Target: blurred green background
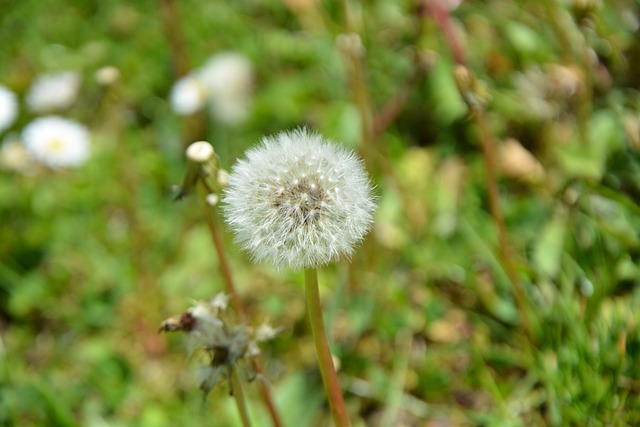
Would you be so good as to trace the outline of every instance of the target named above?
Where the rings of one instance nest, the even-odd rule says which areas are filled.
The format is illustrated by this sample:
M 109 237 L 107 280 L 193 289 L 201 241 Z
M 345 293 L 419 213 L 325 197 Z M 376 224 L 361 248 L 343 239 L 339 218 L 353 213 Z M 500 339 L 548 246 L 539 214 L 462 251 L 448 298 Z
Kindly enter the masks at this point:
M 216 255 L 196 196 L 175 202 L 172 186 L 180 183 L 186 166 L 184 147 L 197 139 L 211 141 L 226 169 L 262 136 L 305 124 L 363 154 L 376 184 L 380 204 L 373 233 L 353 260 L 322 269 L 320 279 L 327 323 L 341 367 L 339 375 L 354 426 L 623 426 L 640 424 L 640 336 L 640 95 L 640 3 L 632 0 L 463 1 L 375 0 L 104 1 L 0 0 L 0 82 L 18 95 L 21 110 L 15 123 L 1 135 L 5 142 L 36 117 L 23 102 L 33 80 L 45 73 L 73 70 L 84 76 L 75 105 L 59 114 L 84 124 L 91 131 L 91 158 L 74 169 L 0 170 L 0 426 L 240 426 L 227 384 L 220 384 L 203 402 L 183 337 L 156 333 L 161 321 L 223 290 Z M 285 426 L 328 426 L 330 422 L 305 313 L 301 274 L 252 264 L 225 233 L 226 248 L 241 297 L 255 325 L 267 319 L 283 331 L 262 347 L 262 359 Z M 229 126 L 204 112 L 185 117 L 174 114 L 168 101 L 175 80 L 224 50 L 240 52 L 254 64 L 252 99 L 247 120 Z M 510 249 L 505 258 L 488 195 L 487 165 L 497 170 L 500 201 Z M 254 381 L 245 387 L 254 426 L 271 426 Z M 457 55 L 478 78 L 461 97 L 453 75 Z M 107 65 L 118 68 L 120 79 L 107 85 L 96 82 L 95 73 Z M 521 288 L 524 306 L 515 299 Z

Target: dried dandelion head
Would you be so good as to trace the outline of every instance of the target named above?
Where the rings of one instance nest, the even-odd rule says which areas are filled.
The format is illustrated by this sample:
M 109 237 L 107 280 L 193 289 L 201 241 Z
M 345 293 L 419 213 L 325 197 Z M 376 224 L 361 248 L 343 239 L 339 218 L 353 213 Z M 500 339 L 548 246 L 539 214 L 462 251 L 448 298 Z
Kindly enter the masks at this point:
M 181 331 L 188 334 L 192 351 L 202 352 L 206 358 L 206 363 L 200 367 L 197 374 L 201 389 L 207 392 L 222 379 L 228 379 L 230 369 L 238 362 L 256 357 L 260 354 L 258 344 L 274 337 L 278 330 L 264 324 L 255 329 L 234 321 L 228 310 L 229 295 L 219 294 L 209 301 L 199 301 L 186 311 L 162 322 L 160 326 L 160 332 L 172 332 Z
M 268 261 L 276 267 L 303 268 L 314 268 L 329 263 L 344 255 L 349 256 L 371 227 L 376 205 L 371 183 L 362 162 L 353 152 L 326 140 L 321 135 L 303 129 L 262 138 L 261 145 L 248 151 L 246 159 L 240 160 L 233 168 L 225 194 L 223 207 L 227 222 L 236 234 L 236 239 L 250 254 L 255 261 Z

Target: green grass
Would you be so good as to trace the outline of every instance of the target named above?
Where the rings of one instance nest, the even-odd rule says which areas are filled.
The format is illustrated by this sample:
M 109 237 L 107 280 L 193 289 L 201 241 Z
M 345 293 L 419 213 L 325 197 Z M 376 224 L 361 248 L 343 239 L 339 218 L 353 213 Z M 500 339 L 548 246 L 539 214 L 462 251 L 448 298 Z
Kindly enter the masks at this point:
M 606 2 L 589 12 L 555 1 L 465 1 L 450 17 L 469 69 L 485 84 L 490 101 L 471 117 L 455 83 L 451 38 L 411 1 L 350 1 L 353 29 L 366 47 L 360 80 L 335 38 L 346 30 L 340 2 L 298 2 L 317 6 L 294 8 L 295 2 L 265 1 L 212 2 L 180 1 L 172 20 L 179 23 L 191 69 L 203 64 L 210 55 L 223 50 L 241 51 L 252 60 L 256 73 L 251 114 L 245 122 L 230 128 L 203 114 L 184 119 L 173 114 L 167 100 L 175 75 L 176 51 L 169 48 L 179 32 L 165 33 L 156 2 L 3 1 L 0 17 L 0 82 L 18 94 L 22 107 L 16 123 L 0 137 L 19 131 L 35 116 L 24 107 L 24 96 L 34 78 L 44 72 L 76 69 L 85 77 L 76 105 L 60 114 L 85 124 L 92 132 L 92 158 L 78 169 L 55 171 L 39 168 L 27 174 L 0 168 L 0 426 L 102 426 L 241 425 L 226 384 L 219 384 L 204 401 L 192 374 L 197 357 L 189 358 L 184 337 L 156 334 L 161 321 L 224 289 L 215 252 L 196 196 L 174 202 L 171 186 L 180 183 L 186 167 L 183 147 L 199 138 L 212 142 L 226 169 L 263 135 L 305 124 L 365 154 L 380 199 L 373 233 L 352 259 L 321 270 L 319 280 L 332 349 L 340 361 L 339 377 L 354 426 L 623 426 L 640 424 L 640 336 L 640 118 L 637 1 Z M 284 330 L 261 349 L 268 378 L 285 426 L 323 426 L 331 422 L 305 313 L 302 274 L 250 263 L 225 230 L 226 249 L 242 300 L 256 326 L 266 319 Z M 510 250 L 505 260 L 488 195 L 487 166 L 478 119 L 495 139 L 499 197 Z M 363 111 L 377 114 L 390 104 L 401 107 L 367 152 L 361 129 Z M 271 425 L 257 389 L 257 380 L 244 387 L 255 426 Z M 95 71 L 110 64 L 120 69 L 121 79 L 113 88 L 103 88 L 92 79 Z M 505 138 L 514 138 L 537 159 L 500 155 Z M 510 264 L 523 291 L 526 315 L 515 299 Z M 521 73 L 528 73 L 533 91 L 516 82 Z M 530 180 L 531 165 L 540 164 L 543 175 Z M 481 84 L 466 93 L 484 99 Z

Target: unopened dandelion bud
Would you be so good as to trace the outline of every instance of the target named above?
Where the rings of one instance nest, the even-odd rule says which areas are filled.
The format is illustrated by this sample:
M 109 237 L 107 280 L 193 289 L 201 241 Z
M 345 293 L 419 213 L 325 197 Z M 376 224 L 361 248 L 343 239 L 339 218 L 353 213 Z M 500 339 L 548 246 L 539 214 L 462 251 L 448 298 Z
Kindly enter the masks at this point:
M 362 161 L 352 152 L 304 129 L 300 129 L 263 138 L 260 146 L 249 151 L 246 158 L 235 165 L 229 178 L 229 185 L 224 196 L 226 220 L 236 235 L 236 239 L 250 254 L 255 261 L 268 261 L 276 267 L 303 268 L 314 268 L 336 260 L 341 256 L 349 256 L 371 227 L 376 204 L 371 185 Z
M 210 206 L 217 206 L 217 205 L 219 202 L 219 197 L 218 195 L 214 193 L 211 193 L 206 196 L 206 203 Z
M 466 67 L 458 64 L 454 69 L 453 74 L 455 82 L 462 97 L 465 102 L 470 109 L 475 111 L 484 109 L 490 100 L 490 95 L 487 88 L 486 83 L 481 80 L 477 79 L 475 75 Z
M 467 67 L 460 65 L 456 65 L 453 71 L 453 75 L 457 86 L 460 92 L 466 92 L 472 89 L 473 76 Z
M 227 187 L 229 183 L 229 174 L 226 170 L 222 168 L 218 170 L 217 175 L 217 179 L 219 186 L 223 189 Z
M 198 163 L 204 163 L 212 159 L 215 154 L 215 150 L 211 144 L 205 141 L 199 141 L 191 144 L 186 150 L 186 155 L 189 160 Z
M 199 141 L 193 143 L 187 147 L 185 154 L 189 161 L 182 185 L 175 199 L 179 200 L 188 195 L 197 183 L 199 179 L 207 179 L 211 172 L 217 168 L 217 160 L 213 146 L 209 143 L 205 141 Z M 219 187 L 214 183 L 208 183 L 211 188 L 217 191 Z

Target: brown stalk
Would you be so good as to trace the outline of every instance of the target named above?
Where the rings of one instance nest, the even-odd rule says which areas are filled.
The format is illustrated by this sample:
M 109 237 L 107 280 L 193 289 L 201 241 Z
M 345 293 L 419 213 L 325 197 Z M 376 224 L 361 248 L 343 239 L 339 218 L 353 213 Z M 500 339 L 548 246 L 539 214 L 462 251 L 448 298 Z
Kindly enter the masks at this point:
M 214 208 L 206 203 L 206 191 L 202 185 L 200 185 L 200 199 L 203 206 L 205 217 L 218 259 L 221 273 L 225 288 L 225 292 L 231 296 L 231 305 L 243 322 L 246 322 L 248 318 L 247 311 L 238 295 L 227 255 L 224 247 L 224 243 Z M 284 427 L 278 412 L 270 389 L 268 385 L 260 380 L 259 387 L 261 397 L 270 415 L 274 427 Z M 253 360 L 254 371 L 265 378 L 264 367 L 260 358 L 256 356 Z
M 457 81 L 462 96 L 468 108 L 474 124 L 480 130 L 482 151 L 485 164 L 487 189 L 488 193 L 490 213 L 498 233 L 499 241 L 501 262 L 511 282 L 514 299 L 522 317 L 524 328 L 529 339 L 533 339 L 534 335 L 526 295 L 518 276 L 505 224 L 500 201 L 496 170 L 495 149 L 496 144 L 492 133 L 487 123 L 483 108 L 471 102 L 465 91 L 473 91 L 472 82 L 475 78 L 468 71 L 465 65 L 467 63 L 465 55 L 453 29 L 449 12 L 442 4 L 440 0 L 426 0 L 428 10 L 440 29 L 451 51 L 456 62 L 462 71 L 463 77 L 467 79 L 467 83 L 472 86 L 466 88 L 461 87 L 460 81 Z

